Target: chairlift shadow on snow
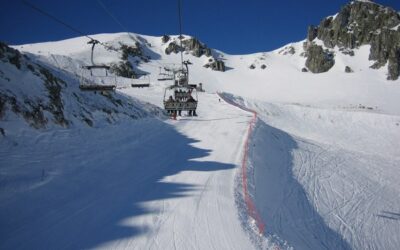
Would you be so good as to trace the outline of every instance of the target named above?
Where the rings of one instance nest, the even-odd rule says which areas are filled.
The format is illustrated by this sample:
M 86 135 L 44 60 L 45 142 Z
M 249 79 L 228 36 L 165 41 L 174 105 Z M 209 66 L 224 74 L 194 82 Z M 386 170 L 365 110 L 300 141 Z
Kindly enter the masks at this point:
M 32 142 L 36 147 L 12 153 L 26 155 L 30 166 L 24 170 L 40 169 L 47 164 L 53 164 L 48 168 L 53 168 L 61 173 L 46 184 L 28 192 L 17 193 L 12 200 L 2 204 L 0 208 L 0 249 L 56 249 L 60 248 L 73 249 L 95 248 L 111 242 L 135 237 L 150 232 L 156 228 L 142 226 L 137 222 L 131 223 L 138 216 L 162 213 L 156 208 L 151 209 L 143 203 L 198 195 L 203 187 L 190 184 L 167 182 L 164 178 L 185 171 L 216 171 L 234 168 L 235 165 L 216 162 L 192 160 L 208 156 L 212 151 L 193 146 L 197 141 L 180 133 L 171 125 L 153 119 L 149 121 L 142 121 L 142 125 L 134 129 L 129 129 L 129 123 L 125 130 L 118 126 L 74 132 L 67 136 L 52 135 L 46 140 L 42 138 L 42 145 Z M 43 147 L 50 149 L 43 156 Z M 55 156 L 57 160 L 48 160 Z

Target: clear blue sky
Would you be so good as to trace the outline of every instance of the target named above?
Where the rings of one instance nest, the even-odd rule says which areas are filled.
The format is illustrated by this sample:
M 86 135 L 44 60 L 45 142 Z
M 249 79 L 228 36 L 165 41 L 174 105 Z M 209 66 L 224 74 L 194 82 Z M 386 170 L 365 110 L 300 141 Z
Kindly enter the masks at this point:
M 211 47 L 233 54 L 241 54 L 273 50 L 290 42 L 302 40 L 306 37 L 307 27 L 311 24 L 318 24 L 323 17 L 334 14 L 349 1 L 345 0 L 300 0 L 275 1 L 266 0 L 183 0 L 183 33 L 195 36 Z M 79 35 L 25 6 L 18 0 L 1 0 L 0 17 L 0 40 L 10 44 L 18 44 L 58 40 L 74 37 Z M 177 0 L 101 0 L 125 27 L 131 32 L 149 35 L 178 34 Z M 70 0 L 66 1 L 50 0 L 28 0 L 34 4 L 87 34 L 121 32 L 125 31 L 108 16 L 97 0 Z M 378 3 L 389 6 L 400 11 L 400 0 L 379 0 Z

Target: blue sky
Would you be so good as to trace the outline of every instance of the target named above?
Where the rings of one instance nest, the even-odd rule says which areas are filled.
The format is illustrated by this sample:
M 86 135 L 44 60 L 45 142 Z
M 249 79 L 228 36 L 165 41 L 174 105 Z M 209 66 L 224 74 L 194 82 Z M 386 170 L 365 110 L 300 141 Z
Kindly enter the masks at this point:
M 308 25 L 313 24 L 318 24 L 323 17 L 334 14 L 339 11 L 340 7 L 349 2 L 345 0 L 331 0 L 327 1 L 315 0 L 289 0 L 285 1 L 255 0 L 183 0 L 183 33 L 195 36 L 211 47 L 233 54 L 242 54 L 273 50 L 293 41 L 298 41 L 305 38 Z M 25 6 L 18 0 L 1 0 L 0 17 L 0 40 L 10 44 L 18 44 L 58 40 L 74 37 L 79 35 Z M 107 7 L 128 30 L 132 32 L 149 35 L 178 34 L 177 0 L 101 0 Z M 83 32 L 89 34 L 120 32 L 124 31 L 104 10 L 96 0 L 70 0 L 66 1 L 44 0 L 28 0 L 34 4 Z M 377 3 L 389 6 L 400 11 L 400 0 L 381 0 Z

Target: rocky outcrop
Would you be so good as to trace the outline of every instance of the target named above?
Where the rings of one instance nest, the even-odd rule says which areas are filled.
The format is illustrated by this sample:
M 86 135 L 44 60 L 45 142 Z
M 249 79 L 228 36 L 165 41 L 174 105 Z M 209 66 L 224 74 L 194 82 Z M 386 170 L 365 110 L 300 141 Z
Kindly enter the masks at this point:
M 396 53 L 400 50 L 400 31 L 388 30 L 382 30 L 379 35 L 374 35 L 371 40 L 371 48 L 370 52 L 369 59 L 376 61 L 376 65 L 378 68 L 384 66 L 390 58 L 392 62 L 398 60 Z
M 323 47 L 318 45 L 312 44 L 307 49 L 307 54 L 306 67 L 313 73 L 321 73 L 329 71 L 333 66 L 335 62 L 333 53 L 329 52 L 328 50 L 324 50 Z
M 347 73 L 351 73 L 354 71 L 350 68 L 352 67 L 346 66 L 345 68 L 345 72 Z
M 397 50 L 391 53 L 388 60 L 389 64 L 388 65 L 388 80 L 397 80 L 400 74 L 400 49 L 397 49 Z
M 219 60 L 215 60 L 211 65 L 211 67 L 214 71 L 218 71 L 225 72 L 226 69 L 225 64 L 223 61 Z
M 205 68 L 210 68 L 215 71 L 218 71 L 225 72 L 226 68 L 225 69 L 225 64 L 224 62 L 220 60 L 216 60 L 210 59 L 210 62 L 204 65 Z
M 225 64 L 223 61 L 216 58 L 212 56 L 212 50 L 206 46 L 206 45 L 195 38 L 189 38 L 187 39 L 183 38 L 181 47 L 177 41 L 171 41 L 165 49 L 165 53 L 168 55 L 172 53 L 177 53 L 185 51 L 190 53 L 194 56 L 199 57 L 203 56 L 209 57 L 208 63 L 203 66 L 206 68 L 211 68 L 212 70 L 224 72 L 226 69 Z M 163 43 L 164 41 L 164 35 L 163 37 Z
M 190 38 L 182 41 L 182 44 L 185 49 L 185 50 L 190 51 L 193 53 L 191 54 L 197 57 L 201 57 L 203 55 L 207 55 L 205 56 L 209 57 L 213 54 L 211 54 L 211 49 L 206 46 L 205 44 L 201 43 L 198 39 L 194 38 Z
M 70 122 L 65 117 L 61 91 L 66 86 L 65 82 L 51 73 L 49 69 L 35 63 L 31 62 L 29 58 L 19 52 L 19 51 L 9 47 L 5 43 L 0 43 L 0 56 L 1 62 L 5 64 L 9 63 L 14 65 L 20 72 L 30 72 L 35 76 L 41 79 L 45 88 L 47 91 L 46 95 L 47 101 L 31 99 L 27 97 L 23 102 L 10 92 L 0 87 L 0 119 L 4 116 L 7 105 L 14 113 L 22 116 L 29 125 L 35 128 L 43 128 L 49 122 L 44 113 L 45 111 L 52 115 L 52 119 L 54 123 L 64 127 L 68 126 Z M 8 81 L 10 83 L 10 78 L 2 78 Z
M 292 46 L 287 46 L 285 47 L 278 52 L 279 54 L 286 55 L 294 55 L 296 52 L 295 48 Z
M 314 25 L 312 25 L 308 27 L 307 40 L 309 41 L 313 41 L 318 35 L 318 28 L 313 26 Z
M 124 77 L 127 78 L 131 78 L 136 79 L 137 77 L 137 75 L 133 68 L 132 64 L 128 61 L 121 61 L 123 62 L 115 63 L 111 64 L 111 68 L 110 69 L 112 73 L 118 76 Z
M 119 49 L 122 53 L 121 57 L 121 61 L 117 63 L 112 63 L 110 66 L 110 71 L 114 74 L 118 76 L 129 78 L 137 78 L 138 74 L 136 73 L 132 63 L 138 65 L 141 61 L 145 62 L 149 62 L 151 58 L 144 53 L 141 45 L 139 42 L 135 42 L 135 45 L 131 46 L 126 44 L 120 43 L 120 47 Z
M 198 39 L 194 38 L 188 38 L 190 39 L 186 39 L 182 40 L 182 46 L 178 45 L 175 41 L 169 43 L 166 49 L 165 48 L 165 53 L 168 55 L 172 53 L 178 53 L 182 51 L 190 51 L 193 56 L 200 57 L 204 55 L 208 57 L 212 56 L 211 49 L 206 46 L 205 44 L 201 43 Z M 163 40 L 164 42 L 164 38 L 163 36 Z
M 163 35 L 161 39 L 162 39 L 162 43 L 166 43 L 170 40 L 170 36 L 166 35 Z
M 134 58 L 147 62 L 150 60 L 150 57 L 145 55 L 142 48 L 140 43 L 138 42 L 136 42 L 134 46 L 130 46 L 122 43 L 120 43 L 120 47 L 119 49 L 122 53 L 121 59 L 125 61 L 129 61 L 129 57 Z
M 181 52 L 179 51 L 183 51 L 183 48 L 179 46 L 179 45 L 175 43 L 177 42 L 171 42 L 165 50 L 165 53 L 168 55 L 172 53 L 176 53 L 174 54 Z
M 371 44 L 369 60 L 376 61 L 371 68 L 379 68 L 385 65 L 389 62 L 388 67 L 388 79 L 393 80 L 398 79 L 399 75 L 399 70 L 400 32 L 400 15 L 394 10 L 369 1 L 354 1 L 349 4 L 344 6 L 336 16 L 328 17 L 322 20 L 318 27 L 309 26 L 308 30 L 307 39 L 310 42 L 317 38 L 322 41 L 327 48 L 331 48 L 336 47 L 350 49 L 345 51 L 349 51 L 362 45 Z
M 21 64 L 22 56 L 20 52 L 19 51 L 9 47 L 4 43 L 2 42 L 0 42 L 0 59 L 1 61 L 13 64 L 17 69 L 21 69 Z

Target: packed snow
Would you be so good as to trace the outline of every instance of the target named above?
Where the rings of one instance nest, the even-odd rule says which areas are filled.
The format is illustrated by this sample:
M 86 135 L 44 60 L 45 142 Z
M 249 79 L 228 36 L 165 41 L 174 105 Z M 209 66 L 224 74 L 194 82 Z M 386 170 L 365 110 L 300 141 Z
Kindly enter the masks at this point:
M 213 49 L 213 55 L 226 63 L 227 72 L 219 72 L 203 67 L 208 61 L 206 55 L 198 58 L 185 51 L 184 57 L 194 63 L 190 67 L 190 83 L 202 83 L 207 93 L 199 93 L 198 117 L 178 117 L 177 121 L 161 117 L 146 117 L 135 120 L 123 119 L 112 124 L 100 123 L 96 127 L 76 126 L 72 128 L 14 129 L 15 120 L 0 120 L 0 127 L 5 128 L 5 134 L 0 143 L 0 249 L 104 248 L 108 249 L 301 249 L 398 249 L 400 245 L 400 184 L 400 81 L 386 81 L 386 69 L 370 69 L 373 62 L 368 60 L 369 45 L 354 50 L 355 56 L 344 55 L 338 48 L 331 49 L 335 54 L 335 65 L 329 72 L 321 74 L 304 73 L 303 41 L 269 52 L 246 55 L 230 55 Z M 95 39 L 114 47 L 121 43 L 134 44 L 133 35 L 152 59 L 137 66 L 139 70 L 150 73 L 151 87 L 144 89 L 129 88 L 129 84 L 118 81 L 117 94 L 144 107 L 150 103 L 162 108 L 164 88 L 172 83 L 156 81 L 161 66 L 179 66 L 180 54 L 164 54 L 166 46 L 159 37 L 121 33 L 94 35 Z M 81 37 L 62 41 L 14 46 L 26 54 L 63 72 L 60 77 L 79 75 L 81 66 L 90 63 L 90 45 Z M 247 157 L 247 187 L 266 228 L 262 234 L 256 230 L 244 204 L 240 168 L 248 135 L 250 140 Z M 95 62 L 107 64 L 118 61 L 121 53 L 98 46 L 95 50 Z M 255 110 L 259 116 L 251 135 L 247 133 L 253 115 L 247 110 Z M 229 102 L 219 97 L 217 92 L 224 92 Z M 350 66 L 354 73 L 344 73 L 345 66 Z M 78 82 L 74 80 L 76 92 Z

